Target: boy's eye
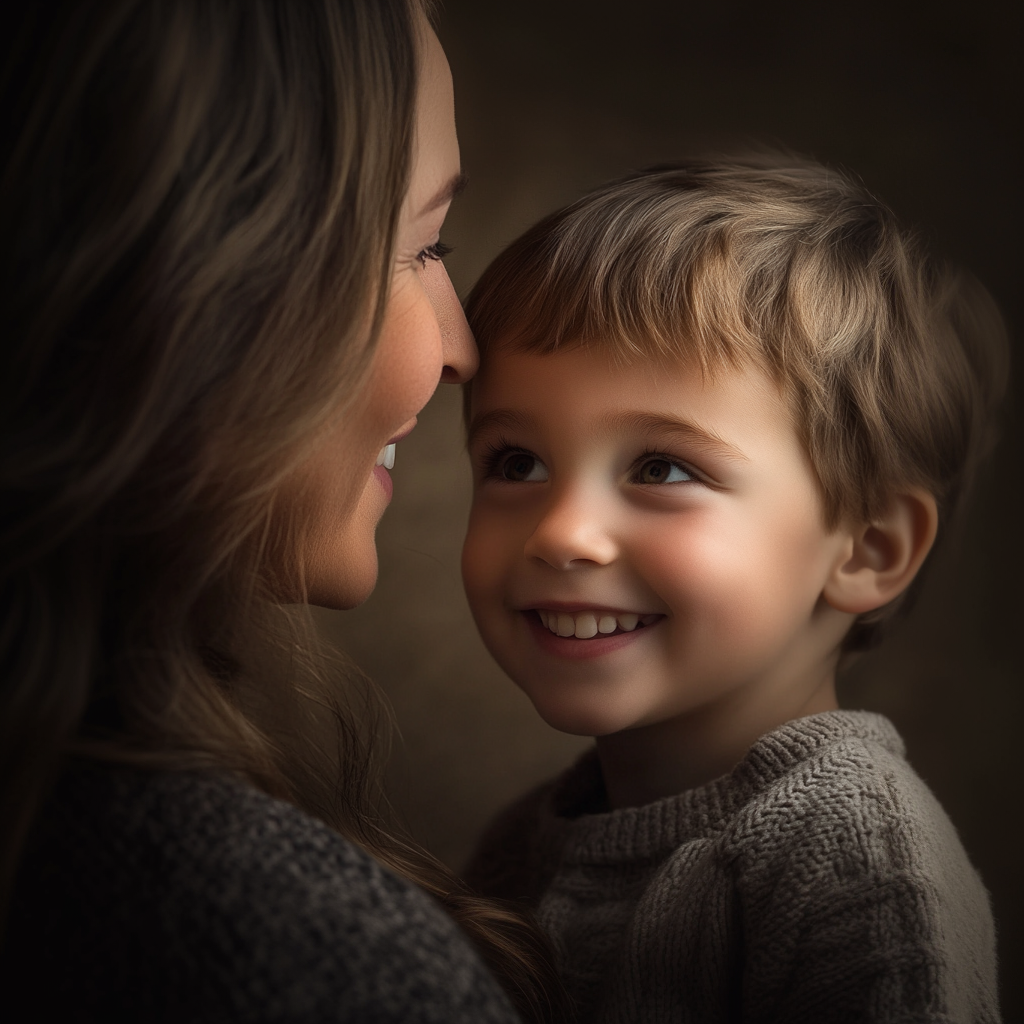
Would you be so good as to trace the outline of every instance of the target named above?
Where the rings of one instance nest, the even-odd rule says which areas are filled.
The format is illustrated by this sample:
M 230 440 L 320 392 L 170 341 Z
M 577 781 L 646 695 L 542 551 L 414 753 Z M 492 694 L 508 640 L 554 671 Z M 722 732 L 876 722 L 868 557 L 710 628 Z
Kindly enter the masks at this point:
M 641 463 L 637 471 L 636 479 L 639 484 L 660 484 L 689 481 L 695 479 L 692 474 L 679 465 L 667 459 L 661 458 L 650 458 Z
M 506 480 L 516 482 L 543 482 L 548 480 L 548 470 L 539 459 L 525 452 L 514 452 L 505 456 L 499 464 L 498 469 L 500 476 Z

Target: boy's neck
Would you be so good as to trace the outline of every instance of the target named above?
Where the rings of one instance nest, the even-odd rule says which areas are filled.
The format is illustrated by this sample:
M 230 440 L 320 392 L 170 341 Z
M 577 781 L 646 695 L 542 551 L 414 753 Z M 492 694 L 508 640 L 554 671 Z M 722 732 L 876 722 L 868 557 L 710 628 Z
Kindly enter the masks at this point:
M 701 786 L 729 772 L 740 762 L 757 739 L 788 721 L 837 708 L 833 668 L 817 682 L 794 693 L 777 694 L 765 693 L 753 701 L 742 687 L 722 700 L 668 720 L 595 738 L 611 810 L 639 806 Z

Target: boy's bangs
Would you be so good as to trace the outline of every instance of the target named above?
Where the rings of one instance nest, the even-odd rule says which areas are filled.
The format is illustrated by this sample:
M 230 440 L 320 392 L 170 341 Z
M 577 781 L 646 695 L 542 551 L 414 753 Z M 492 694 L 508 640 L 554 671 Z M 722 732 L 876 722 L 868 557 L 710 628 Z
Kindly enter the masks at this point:
M 482 352 L 495 344 L 545 354 L 574 345 L 598 345 L 626 363 L 640 357 L 695 361 L 705 374 L 761 356 L 762 348 L 743 313 L 742 284 L 727 239 L 719 233 L 710 234 L 699 248 L 681 244 L 678 211 L 668 209 L 668 197 L 652 190 L 612 209 L 593 196 L 540 223 L 506 250 L 478 281 L 466 310 Z

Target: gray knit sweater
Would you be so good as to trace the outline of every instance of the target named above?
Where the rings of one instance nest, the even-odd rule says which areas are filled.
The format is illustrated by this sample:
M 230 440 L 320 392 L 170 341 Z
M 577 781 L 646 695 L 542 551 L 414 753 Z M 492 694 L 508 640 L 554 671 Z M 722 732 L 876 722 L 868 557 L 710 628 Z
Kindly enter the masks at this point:
M 839 1024 L 843 1022 L 982 1024 L 998 1021 L 993 924 L 987 895 L 946 814 L 905 760 L 903 744 L 890 722 L 874 713 L 837 711 L 795 720 L 760 738 L 733 772 L 702 787 L 644 806 L 608 812 L 598 760 L 590 753 L 559 779 L 529 794 L 492 823 L 467 873 L 471 882 L 490 895 L 532 902 L 556 946 L 565 982 L 580 1008 L 581 1022 Z
M 91 768 L 67 773 L 48 805 L 20 871 L 0 962 L 1 1018 L 12 1021 L 125 1022 L 288 1022 L 292 1024 L 511 1024 L 519 1018 L 454 923 L 420 890 L 386 870 L 320 822 L 231 778 L 178 772 L 148 773 L 125 769 Z

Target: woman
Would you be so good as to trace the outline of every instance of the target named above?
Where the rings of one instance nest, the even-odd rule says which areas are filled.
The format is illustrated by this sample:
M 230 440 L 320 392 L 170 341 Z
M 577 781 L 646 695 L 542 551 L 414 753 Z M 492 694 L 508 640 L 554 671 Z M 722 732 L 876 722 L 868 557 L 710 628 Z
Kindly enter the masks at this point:
M 308 603 L 347 609 L 365 599 L 376 580 L 374 529 L 392 489 L 379 457 L 411 428 L 439 378 L 460 382 L 475 370 L 473 343 L 442 265 L 438 231 L 460 179 L 448 66 L 417 0 L 99 0 L 26 5 L 17 25 L 5 25 L 3 222 L 2 517 L 0 524 L 0 632 L 4 943 L 0 963 L 7 1005 L 23 1004 L 38 1019 L 512 1021 L 514 1012 L 456 926 L 420 889 L 382 869 L 367 851 L 440 897 L 524 1011 L 537 1019 L 561 1012 L 545 996 L 543 947 L 517 916 L 473 899 L 424 854 L 385 830 L 375 812 L 371 738 L 338 694 L 303 614 Z

